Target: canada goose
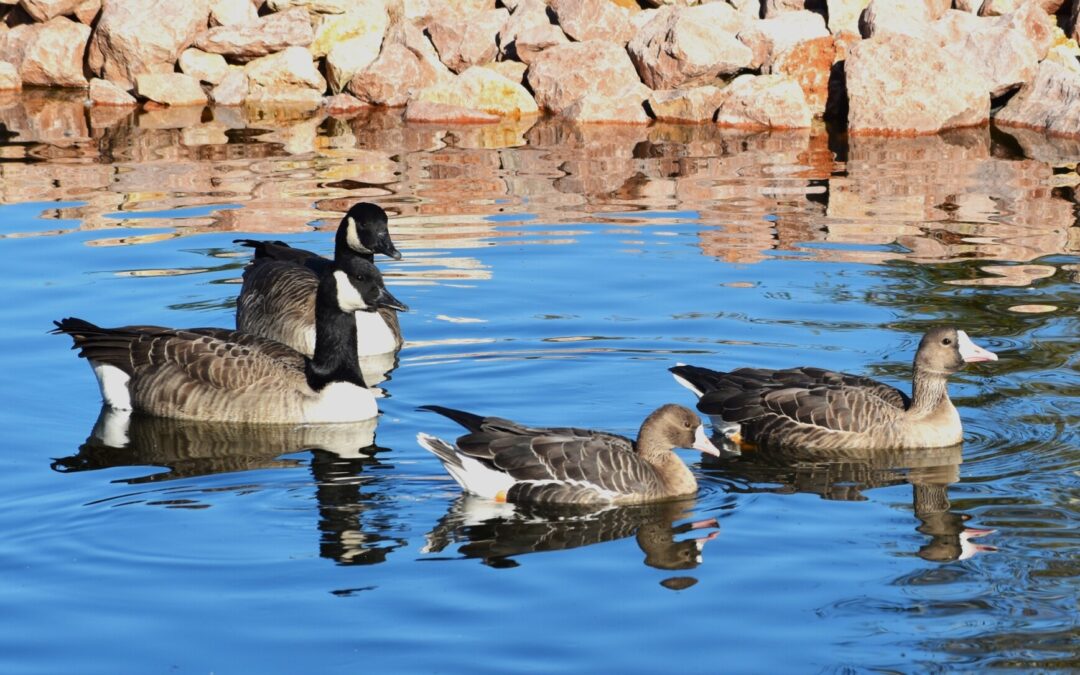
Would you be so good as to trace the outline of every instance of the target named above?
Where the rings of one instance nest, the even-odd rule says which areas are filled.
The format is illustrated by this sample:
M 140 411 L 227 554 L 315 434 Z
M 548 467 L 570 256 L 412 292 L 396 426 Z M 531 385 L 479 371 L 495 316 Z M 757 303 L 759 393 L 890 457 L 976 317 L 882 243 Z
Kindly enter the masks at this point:
M 802 451 L 929 448 L 955 445 L 963 441 L 961 418 L 947 395 L 947 378 L 968 363 L 998 360 L 995 354 L 974 344 L 964 332 L 951 327 L 937 327 L 924 334 L 915 356 L 911 397 L 890 386 L 868 378 L 814 368 L 779 370 L 741 368 L 727 373 L 681 364 L 670 369 L 677 381 L 699 396 L 698 410 L 724 423 L 738 423 L 743 442 Z
M 281 241 L 234 240 L 255 249 L 254 260 L 274 264 L 252 265 L 246 270 L 237 304 L 236 326 L 238 330 L 277 340 L 310 357 L 314 352 L 315 291 L 319 283 L 319 275 L 333 265 L 332 261 L 309 251 L 293 248 Z M 390 239 L 385 211 L 372 203 L 357 203 L 343 217 L 336 234 L 334 260 L 361 259 L 372 262 L 377 251 L 398 260 L 402 257 Z M 375 312 L 356 312 L 358 346 L 357 353 L 362 357 L 396 352 L 403 345 L 396 309 L 381 307 Z M 394 367 L 391 359 L 382 372 Z M 407 307 L 399 303 L 397 309 L 407 312 Z M 382 277 L 375 271 L 378 281 L 382 284 Z
M 81 357 L 87 358 L 97 377 L 105 404 L 115 409 L 131 409 L 153 415 L 183 419 L 260 423 L 353 422 L 373 417 L 378 413 L 373 392 L 367 388 L 357 365 L 354 311 L 371 312 L 378 305 L 401 306 L 372 275 L 373 264 L 359 258 L 342 262 L 322 275 L 316 295 L 316 350 L 310 358 L 276 341 L 238 331 L 211 328 L 177 329 L 149 326 L 130 326 L 107 329 L 73 317 L 56 322 L 56 333 L 70 334 Z
M 439 406 L 421 407 L 446 416 L 472 432 L 457 439 L 456 446 L 424 433 L 418 435 L 419 444 L 437 456 L 450 474 L 466 491 L 481 497 L 507 502 L 580 504 L 599 503 L 640 503 L 664 500 L 696 493 L 697 483 L 689 468 L 671 451 L 679 446 L 719 456 L 719 451 L 708 439 L 698 416 L 683 406 L 668 404 L 651 413 L 641 425 L 637 441 L 605 432 L 571 428 L 530 428 L 505 419 L 480 416 Z

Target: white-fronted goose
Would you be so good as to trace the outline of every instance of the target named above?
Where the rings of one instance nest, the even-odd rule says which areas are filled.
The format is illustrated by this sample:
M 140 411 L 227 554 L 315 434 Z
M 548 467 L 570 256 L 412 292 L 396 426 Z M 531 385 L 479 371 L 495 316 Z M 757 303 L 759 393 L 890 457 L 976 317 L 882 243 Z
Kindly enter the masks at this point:
M 238 331 L 210 328 L 185 330 L 150 326 L 102 328 L 80 319 L 69 318 L 56 322 L 56 333 L 70 334 L 81 357 L 88 359 L 98 379 L 105 404 L 115 409 L 132 409 L 157 416 L 214 421 L 274 423 L 353 422 L 374 417 L 378 413 L 374 395 L 366 386 L 357 364 L 354 311 L 371 312 L 378 305 L 399 305 L 377 282 L 372 263 L 361 259 L 345 261 L 323 274 L 317 290 L 315 353 L 310 358 L 276 341 Z
M 780 370 L 741 368 L 727 373 L 683 364 L 670 369 L 678 381 L 699 396 L 698 410 L 711 416 L 716 423 L 738 423 L 743 443 L 808 451 L 832 450 L 901 449 L 944 447 L 963 441 L 961 420 L 947 393 L 947 378 L 970 362 L 998 360 L 996 355 L 974 344 L 964 332 L 951 327 L 937 327 L 924 334 L 915 356 L 911 397 L 890 386 L 868 378 L 809 367 Z
M 710 442 L 697 415 L 683 406 L 668 404 L 651 413 L 642 424 L 637 441 L 605 432 L 573 428 L 530 428 L 505 419 L 480 416 L 439 406 L 423 406 L 459 423 L 472 433 L 459 437 L 456 446 L 424 433 L 418 435 L 419 444 L 437 456 L 451 476 L 469 493 L 494 500 L 521 503 L 580 504 L 613 503 L 620 504 L 659 501 L 697 493 L 697 481 L 684 462 L 673 452 L 673 448 L 690 448 L 719 456 L 719 451 Z
M 253 265 L 246 270 L 237 304 L 236 329 L 279 341 L 307 355 L 314 354 L 315 293 L 320 275 L 336 261 L 359 258 L 373 263 L 375 252 L 397 259 L 402 258 L 389 236 L 386 213 L 373 203 L 357 203 L 342 218 L 335 239 L 334 261 L 302 249 L 293 248 L 280 241 L 235 240 L 255 249 L 254 261 L 273 264 Z M 357 313 L 358 355 L 363 356 L 391 353 L 401 349 L 402 339 L 396 310 L 384 306 L 374 313 Z M 403 311 L 407 309 L 403 304 L 398 306 Z

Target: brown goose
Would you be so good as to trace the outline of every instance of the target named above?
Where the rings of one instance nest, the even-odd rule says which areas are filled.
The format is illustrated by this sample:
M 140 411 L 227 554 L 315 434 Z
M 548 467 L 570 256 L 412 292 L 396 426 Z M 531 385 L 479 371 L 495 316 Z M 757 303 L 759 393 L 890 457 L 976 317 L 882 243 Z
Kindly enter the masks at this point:
M 951 327 L 937 327 L 924 334 L 915 357 L 911 398 L 890 386 L 868 378 L 814 368 L 778 370 L 742 368 L 727 373 L 683 364 L 670 369 L 678 381 L 699 396 L 698 410 L 711 416 L 715 423 L 738 423 L 742 441 L 756 445 L 807 451 L 923 448 L 951 446 L 963 441 L 960 417 L 947 394 L 947 378 L 968 363 L 998 360 L 996 355 L 974 344 L 964 332 Z
M 280 241 L 234 240 L 255 249 L 254 260 L 263 264 L 249 266 L 243 276 L 243 283 L 237 303 L 237 330 L 277 340 L 308 356 L 314 354 L 315 310 L 315 294 L 320 276 L 337 261 L 357 258 L 373 263 L 375 253 L 381 253 L 396 260 L 402 258 L 389 236 L 386 212 L 376 205 L 362 202 L 353 205 L 342 219 L 335 237 L 334 261 L 305 250 L 293 248 Z M 375 312 L 356 313 L 358 356 L 364 356 L 396 352 L 403 344 L 396 309 L 381 307 Z M 383 284 L 381 275 L 376 271 L 378 282 Z
M 616 434 L 576 428 L 530 428 L 505 419 L 480 416 L 439 406 L 422 406 L 456 421 L 472 432 L 459 438 L 456 446 L 424 433 L 418 435 L 419 444 L 437 456 L 450 474 L 467 492 L 498 501 L 529 503 L 593 504 L 598 503 L 640 503 L 664 500 L 697 493 L 697 482 L 687 466 L 672 451 L 675 447 L 691 448 L 718 456 L 720 451 L 708 440 L 698 415 L 683 406 L 668 404 L 651 413 L 642 424 L 636 442 Z

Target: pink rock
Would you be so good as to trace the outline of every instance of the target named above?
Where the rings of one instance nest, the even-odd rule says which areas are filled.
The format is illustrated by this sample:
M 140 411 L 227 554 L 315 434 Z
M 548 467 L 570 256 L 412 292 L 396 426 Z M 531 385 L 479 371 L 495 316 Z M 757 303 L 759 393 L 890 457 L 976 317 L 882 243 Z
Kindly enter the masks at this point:
M 434 48 L 425 36 L 413 25 L 408 22 L 389 28 L 378 58 L 352 78 L 347 87 L 348 91 L 361 100 L 376 105 L 395 107 L 404 106 L 412 97 L 413 93 L 442 80 L 452 77 L 452 73 L 439 60 Z
M 1034 47 L 1039 60 L 1043 60 L 1056 39 L 1056 25 L 1054 19 L 1050 16 L 1034 1 L 1023 5 L 1015 11 L 997 18 L 996 21 L 998 26 L 1019 31 L 1029 39 Z
M 291 46 L 308 46 L 314 39 L 314 33 L 311 27 L 308 12 L 302 8 L 294 8 L 278 13 L 267 15 L 251 23 L 233 26 L 220 26 L 201 33 L 195 38 L 195 46 L 206 52 L 223 54 L 238 60 L 247 60 L 277 52 Z
M 629 19 L 628 12 L 609 0 L 549 0 L 549 5 L 556 15 L 560 26 L 565 33 L 576 41 L 604 40 L 621 44 L 626 44 L 632 36 L 634 31 Z
M 1018 31 L 1004 26 L 996 25 L 969 34 L 962 42 L 947 43 L 945 47 L 946 51 L 958 60 L 969 64 L 986 80 L 990 97 L 1000 96 L 1033 78 L 1039 61 L 1039 56 L 1035 47 L 1029 39 Z
M 738 39 L 751 49 L 752 56 L 750 67 L 755 68 L 769 65 L 776 54 L 789 49 L 800 42 L 830 36 L 829 32 L 822 17 L 815 13 L 807 11 L 794 11 L 781 14 L 774 18 L 754 22 L 738 33 Z
M 69 87 L 86 87 L 87 81 L 83 72 L 83 60 L 91 28 L 63 17 L 57 17 L 45 23 L 19 25 L 0 36 L 0 60 L 9 62 L 16 66 L 23 83 L 35 85 Z
M 781 75 L 741 75 L 735 79 L 722 91 L 723 97 L 717 110 L 715 121 L 719 126 L 747 129 L 789 129 L 810 127 L 812 120 L 812 115 L 799 84 L 793 80 Z
M 806 9 L 806 0 L 764 0 L 765 12 L 765 18 L 774 18 L 784 13 L 795 11 L 801 11 Z
M 859 24 L 860 32 L 865 39 L 883 33 L 900 33 L 919 38 L 925 34 L 932 19 L 930 8 L 925 0 L 910 0 L 903 2 L 892 0 L 872 0 L 861 16 Z
M 648 107 L 655 119 L 670 122 L 705 122 L 712 121 L 724 95 L 722 87 L 708 85 L 694 88 L 654 91 L 648 99 Z
M 1048 14 L 1056 14 L 1064 3 L 1064 0 L 985 0 L 979 9 L 979 14 L 985 16 L 998 16 L 1007 14 L 1015 11 L 1026 5 L 1037 5 Z
M 249 92 L 249 86 L 247 77 L 243 70 L 232 70 L 224 77 L 220 83 L 211 90 L 211 96 L 215 104 L 225 106 L 238 106 L 244 102 Z
M 780 52 L 773 57 L 768 72 L 785 75 L 797 82 L 802 90 L 807 104 L 815 116 L 820 116 L 824 113 L 828 96 L 830 76 L 837 52 L 834 37 L 828 36 L 800 42 Z
M 428 26 L 428 33 L 441 61 L 452 71 L 459 73 L 471 66 L 483 64 L 493 61 L 498 52 L 496 37 L 510 16 L 507 10 L 500 8 L 461 18 L 435 19 Z
M 564 109 L 561 114 L 564 118 L 579 124 L 594 124 L 592 123 L 646 125 L 652 122 L 640 102 L 635 105 L 631 102 L 638 95 L 630 96 L 630 100 L 623 96 L 606 96 L 598 94 L 586 94 Z
M 526 29 L 518 33 L 514 45 L 514 55 L 525 64 L 531 64 L 538 54 L 545 50 L 555 46 L 569 43 L 568 38 L 558 26 L 547 23 Z
M 497 115 L 456 105 L 429 101 L 413 100 L 406 107 L 404 117 L 406 121 L 415 122 L 432 122 L 452 124 L 485 123 L 498 122 L 501 118 Z
M 323 106 L 325 111 L 331 115 L 338 115 L 351 113 L 371 106 L 350 95 L 345 93 L 341 93 L 333 96 L 325 97 Z
M 744 20 L 734 10 L 722 3 L 711 3 L 700 7 L 669 7 L 663 9 L 634 35 L 627 48 L 643 82 L 653 89 L 668 89 L 696 83 L 706 83 L 721 75 L 733 73 L 751 64 L 752 51 L 734 36 Z
M 46 22 L 58 16 L 72 15 L 82 0 L 21 0 L 20 3 L 24 10 L 37 22 Z
M 452 78 L 445 80 L 414 93 L 413 100 L 422 100 L 476 110 L 498 115 L 516 118 L 535 114 L 539 112 L 537 105 L 532 96 L 520 83 L 507 78 L 491 68 L 475 66 Z
M 249 90 L 245 102 L 260 105 L 298 105 L 313 109 L 322 104 L 322 96 L 326 88 L 326 82 L 314 64 L 311 53 L 303 47 L 294 46 L 273 54 L 252 60 L 243 68 L 247 77 Z
M 883 34 L 871 40 L 865 40 L 852 47 L 845 63 L 846 86 L 848 95 L 848 127 L 850 133 L 891 133 L 898 134 L 933 133 L 946 128 L 969 126 L 985 123 L 989 117 L 988 85 L 972 67 L 951 57 L 933 42 L 901 34 Z
M 196 34 L 206 27 L 209 11 L 208 0 L 193 0 L 182 2 L 171 0 L 110 0 L 104 6 L 90 42 L 87 58 L 90 69 L 99 76 L 128 89 L 133 88 L 135 77 L 140 73 L 171 71 L 181 51 L 189 45 Z
M 500 30 L 497 38 L 500 52 L 504 59 L 514 57 L 514 45 L 519 35 L 526 30 L 539 26 L 551 26 L 547 11 L 547 5 L 541 0 L 523 0 L 516 7 L 513 12 Z
M 1023 86 L 995 116 L 995 122 L 999 124 L 1042 130 L 1049 133 L 1080 137 L 1080 79 L 1080 74 L 1049 60 L 1039 64 L 1035 78 L 1032 82 Z
M 137 77 L 136 91 L 139 96 L 160 104 L 172 106 L 202 105 L 206 104 L 208 99 L 199 82 L 190 76 L 178 73 L 145 73 Z
M 100 12 L 102 7 L 102 0 L 82 0 L 76 7 L 74 11 L 74 15 L 79 22 L 89 26 L 92 25 Z
M 624 49 L 613 43 L 601 41 L 585 41 L 551 47 L 536 55 L 527 72 L 527 80 L 538 104 L 551 112 L 558 113 L 586 94 L 593 93 L 603 96 L 611 96 L 639 83 L 638 74 Z
M 946 12 L 942 17 L 930 24 L 927 37 L 936 41 L 938 45 L 947 48 L 951 45 L 958 45 L 964 42 L 969 35 L 992 25 L 993 19 L 979 17 L 972 13 L 954 9 Z
M 20 90 L 22 87 L 22 80 L 15 65 L 5 61 L 0 61 L 0 90 L 5 91 Z
M 219 54 L 210 54 L 194 48 L 183 50 L 179 58 L 178 63 L 182 72 L 204 82 L 218 84 L 228 73 L 230 68 L 223 57 Z
M 98 78 L 92 78 L 89 84 L 89 98 L 92 106 L 135 106 L 137 103 L 136 99 L 123 89 L 110 81 Z

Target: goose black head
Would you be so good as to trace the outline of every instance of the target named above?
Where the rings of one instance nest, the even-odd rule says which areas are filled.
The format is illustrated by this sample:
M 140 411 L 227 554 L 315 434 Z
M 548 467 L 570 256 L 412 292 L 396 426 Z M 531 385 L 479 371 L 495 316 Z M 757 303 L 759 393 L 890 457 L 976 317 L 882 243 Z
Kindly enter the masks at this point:
M 952 373 L 962 369 L 966 363 L 989 361 L 997 361 L 997 355 L 975 344 L 964 331 L 951 327 L 937 327 L 930 330 L 923 336 L 916 354 L 915 361 L 916 367 L 925 370 Z
M 380 253 L 399 261 L 402 256 L 392 242 L 388 228 L 388 218 L 384 210 L 375 204 L 361 202 L 352 206 L 340 222 L 336 237 L 336 246 L 338 250 L 348 249 L 360 255 L 373 257 L 375 253 Z
M 409 308 L 389 292 L 384 285 L 381 273 L 373 263 L 362 258 L 350 258 L 350 259 L 336 263 L 332 275 L 334 279 L 338 307 L 343 312 L 367 311 L 371 312 L 383 307 L 405 312 Z

